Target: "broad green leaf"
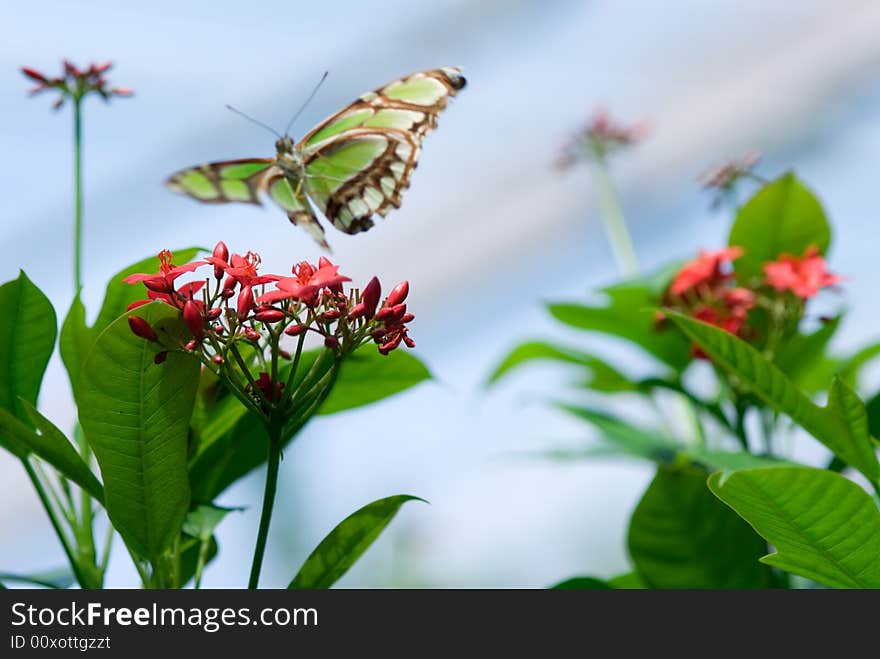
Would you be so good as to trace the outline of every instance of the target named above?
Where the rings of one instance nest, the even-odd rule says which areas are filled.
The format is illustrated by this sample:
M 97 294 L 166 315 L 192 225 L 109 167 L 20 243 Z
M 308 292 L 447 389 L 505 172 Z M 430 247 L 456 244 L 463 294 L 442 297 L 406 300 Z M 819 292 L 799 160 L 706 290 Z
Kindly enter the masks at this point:
M 553 585 L 550 589 L 559 590 L 576 589 L 574 590 L 587 589 L 609 589 L 612 587 L 606 582 L 598 578 L 586 577 L 574 577 Z
M 659 330 L 656 326 L 654 312 L 660 301 L 667 278 L 661 286 L 658 280 L 634 280 L 606 288 L 601 291 L 607 300 L 605 305 L 553 304 L 548 306 L 550 313 L 558 320 L 572 327 L 619 337 L 639 346 L 660 361 L 681 372 L 691 361 L 690 346 L 677 333 Z
M 871 398 L 866 404 L 866 409 L 868 418 L 869 430 L 872 436 L 876 437 L 880 436 L 880 392 Z
M 739 282 L 746 283 L 753 279 L 763 277 L 763 267 L 765 263 L 775 260 L 783 253 L 801 255 L 808 247 L 815 246 L 824 254 L 831 241 L 831 229 L 821 204 L 811 191 L 798 180 L 793 174 L 789 173 L 771 182 L 759 190 L 739 211 L 730 232 L 729 245 L 743 247 L 744 255 L 735 261 L 734 267 Z
M 384 357 L 369 345 L 346 358 L 341 367 L 335 383 L 331 392 L 317 413 L 325 415 L 360 407 L 383 399 L 410 388 L 431 377 L 427 368 L 409 352 L 397 350 Z
M 200 505 L 188 513 L 182 526 L 183 538 L 190 536 L 197 540 L 193 549 L 187 542 L 183 548 L 182 565 L 186 568 L 181 570 L 183 584 L 194 576 L 197 587 L 200 584 L 204 568 L 216 555 L 218 550 L 216 541 L 213 537 L 214 530 L 230 512 L 244 510 L 240 508 L 227 508 L 211 505 Z
M 325 589 L 330 587 L 340 579 L 370 546 L 394 517 L 403 504 L 411 500 L 424 501 L 418 497 L 407 495 L 397 495 L 375 501 L 363 507 L 345 519 L 327 535 L 310 555 L 288 587 L 292 589 Z
M 31 453 L 35 454 L 51 465 L 67 478 L 78 485 L 99 501 L 103 501 L 103 488 L 91 470 L 82 459 L 74 447 L 59 429 L 28 403 L 21 401 L 32 426 L 28 426 L 6 410 L 0 409 L 0 443 L 7 437 L 14 445 L 5 447 L 23 460 Z
M 775 548 L 777 552 L 760 559 L 765 563 L 836 588 L 880 588 L 880 510 L 868 494 L 857 485 L 840 475 L 826 470 L 804 467 L 774 467 L 715 474 L 709 479 L 709 486 L 716 495 L 746 520 Z
M 839 379 L 833 381 L 829 389 L 828 402 L 824 408 L 816 405 L 789 380 L 777 367 L 766 360 L 759 352 L 742 340 L 721 329 L 670 311 L 669 316 L 684 333 L 704 350 L 718 366 L 732 373 L 756 395 L 778 411 L 786 414 L 843 460 L 873 481 L 880 479 L 880 467 L 875 450 L 875 441 L 869 433 L 865 406 L 852 389 Z
M 192 356 L 172 351 L 164 364 L 154 365 L 155 353 L 163 348 L 133 335 L 125 315 L 114 321 L 101 333 L 83 366 L 78 392 L 80 420 L 103 475 L 106 507 L 111 520 L 130 548 L 142 557 L 154 560 L 176 540 L 189 506 L 189 490 L 187 470 L 187 434 L 199 377 L 199 364 Z M 177 311 L 161 302 L 140 307 L 132 312 L 153 325 L 160 334 L 166 331 L 183 333 Z
M 646 430 L 600 411 L 585 407 L 561 404 L 559 408 L 588 422 L 600 431 L 604 439 L 622 452 L 626 454 L 659 462 L 669 462 L 673 460 L 681 447 L 680 444 L 656 431 Z
M 130 274 L 158 272 L 159 261 L 155 255 L 140 261 L 113 275 L 109 280 L 101 308 L 93 326 L 88 327 L 86 323 L 86 312 L 78 292 L 74 299 L 63 324 L 59 342 L 61 355 L 67 371 L 75 395 L 82 365 L 100 333 L 125 312 L 128 306 L 134 301 L 146 298 L 146 288 L 140 284 L 134 285 L 126 284 L 122 280 Z M 201 248 L 188 248 L 175 251 L 174 263 L 178 265 L 188 263 L 201 251 L 206 251 Z
M 24 575 L 12 573 L 0 573 L 0 580 L 8 582 L 20 583 L 52 589 L 66 589 L 75 583 L 75 577 L 68 567 L 64 567 L 43 573 L 28 575 Z
M 772 571 L 758 561 L 767 551 L 766 543 L 738 516 L 719 502 L 706 487 L 707 471 L 695 466 L 672 466 L 662 465 L 633 513 L 628 534 L 629 551 L 638 573 L 653 588 L 767 588 L 773 585 Z
M 530 341 L 522 344 L 513 349 L 489 377 L 487 385 L 495 383 L 504 375 L 523 364 L 538 360 L 554 360 L 585 367 L 588 372 L 584 385 L 589 389 L 605 392 L 640 391 L 639 385 L 605 361 L 593 355 L 539 341 Z
M 196 454 L 190 461 L 190 479 L 194 501 L 209 503 L 228 486 L 265 462 L 268 448 L 268 437 L 259 418 L 246 410 L 237 399 L 227 396 L 222 399 L 200 427 L 193 430 L 198 442 Z M 344 362 L 324 403 L 318 409 L 317 414 L 330 414 L 366 405 L 410 388 L 430 377 L 429 371 L 414 357 L 402 351 L 396 351 L 384 357 L 367 345 Z M 304 352 L 292 387 L 298 387 L 319 356 L 318 365 L 309 380 L 316 381 L 327 373 L 333 362 L 332 353 L 323 349 Z M 312 417 L 315 411 L 304 410 L 287 428 L 285 447 Z
M 57 332 L 55 312 L 49 300 L 28 278 L 22 270 L 17 279 L 0 286 L 0 382 L 0 408 L 8 410 L 26 423 L 30 423 L 19 398 L 35 406 L 45 370 L 54 347 Z

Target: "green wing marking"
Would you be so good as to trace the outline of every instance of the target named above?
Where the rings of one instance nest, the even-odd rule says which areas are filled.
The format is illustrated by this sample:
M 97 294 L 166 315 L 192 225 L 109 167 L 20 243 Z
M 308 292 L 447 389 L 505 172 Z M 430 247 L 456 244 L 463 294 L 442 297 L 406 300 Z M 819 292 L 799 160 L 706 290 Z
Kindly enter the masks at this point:
M 312 130 L 297 146 L 306 164 L 308 194 L 329 220 L 339 229 L 351 235 L 373 227 L 372 215 L 377 214 L 384 217 L 391 209 L 400 207 L 403 191 L 409 186 L 411 174 L 417 165 L 423 137 L 437 125 L 437 118 L 448 102 L 466 83 L 459 69 L 450 67 L 419 72 L 392 82 L 374 91 L 363 95 L 356 101 Z
M 172 191 L 192 197 L 203 202 L 214 203 L 237 202 L 260 204 L 259 196 L 274 159 L 242 159 L 205 164 L 180 171 L 168 178 L 166 185 Z
M 326 241 L 323 228 L 316 218 L 303 189 L 303 185 L 300 180 L 290 175 L 279 172 L 273 173 L 266 179 L 266 191 L 272 200 L 287 212 L 288 218 L 291 223 L 304 229 L 324 248 L 329 250 L 329 246 Z

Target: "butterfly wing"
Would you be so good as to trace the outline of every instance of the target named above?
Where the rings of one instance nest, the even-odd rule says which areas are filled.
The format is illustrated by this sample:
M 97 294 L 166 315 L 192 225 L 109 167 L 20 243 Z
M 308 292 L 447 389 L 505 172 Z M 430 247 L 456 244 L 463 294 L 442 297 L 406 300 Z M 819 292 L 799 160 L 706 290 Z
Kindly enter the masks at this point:
M 325 240 L 323 228 L 315 216 L 304 190 L 303 182 L 292 175 L 283 173 L 279 168 L 273 168 L 265 180 L 265 188 L 270 198 L 286 212 L 291 223 L 304 229 L 325 249 L 329 250 L 329 246 Z
M 372 214 L 385 216 L 389 210 L 400 206 L 403 191 L 409 186 L 411 174 L 417 165 L 423 137 L 436 127 L 438 117 L 449 101 L 467 83 L 458 68 L 450 67 L 419 72 L 397 80 L 364 95 L 347 107 L 315 127 L 297 146 L 306 168 L 306 191 L 324 214 L 339 230 L 351 234 L 366 230 L 373 226 Z
M 267 178 L 272 172 L 275 158 L 268 159 L 242 159 L 209 163 L 179 171 L 171 176 L 166 182 L 166 186 L 175 192 L 189 196 L 202 202 L 213 203 L 238 202 L 260 204 L 259 193 L 264 189 Z

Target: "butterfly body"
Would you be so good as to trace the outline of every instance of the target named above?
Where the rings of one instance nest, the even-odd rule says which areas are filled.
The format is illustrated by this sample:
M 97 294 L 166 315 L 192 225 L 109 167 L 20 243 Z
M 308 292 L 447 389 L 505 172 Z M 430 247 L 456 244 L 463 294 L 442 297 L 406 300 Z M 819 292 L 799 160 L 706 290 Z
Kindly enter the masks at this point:
M 180 171 L 169 178 L 166 185 L 173 190 L 207 203 L 241 202 L 260 204 L 260 194 L 266 194 L 287 213 L 290 222 L 308 231 L 319 244 L 328 249 L 323 229 L 314 212 L 313 205 L 338 229 L 351 235 L 372 228 L 374 215 L 385 216 L 391 209 L 400 207 L 402 195 L 418 162 L 423 137 L 437 125 L 437 117 L 452 96 L 465 86 L 465 79 L 456 67 L 417 72 L 367 93 L 314 128 L 297 143 L 289 136 L 278 138 L 275 158 L 237 160 L 212 163 Z

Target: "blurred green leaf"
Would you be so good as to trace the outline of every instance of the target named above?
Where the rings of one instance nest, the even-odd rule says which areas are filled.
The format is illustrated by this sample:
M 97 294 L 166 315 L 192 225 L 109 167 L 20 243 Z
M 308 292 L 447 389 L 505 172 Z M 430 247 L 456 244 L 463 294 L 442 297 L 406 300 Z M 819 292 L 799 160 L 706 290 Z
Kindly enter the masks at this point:
M 866 410 L 868 418 L 869 431 L 874 438 L 880 436 L 880 393 L 873 396 L 866 404 Z
M 839 327 L 841 316 L 837 316 L 809 335 L 797 332 L 785 339 L 773 362 L 800 388 L 810 393 L 826 389 L 839 366 L 838 361 L 829 356 L 827 348 L 829 342 Z
M 758 561 L 767 551 L 766 543 L 738 516 L 718 501 L 706 487 L 707 471 L 696 466 L 660 465 L 654 478 L 632 515 L 628 536 L 629 551 L 639 574 L 653 588 L 767 588 L 773 585 L 772 571 Z
M 714 493 L 747 521 L 775 548 L 776 552 L 761 559 L 765 563 L 836 588 L 880 588 L 880 510 L 868 494 L 857 485 L 840 475 L 826 470 L 803 467 L 774 467 L 739 471 L 726 475 L 718 472 L 709 479 L 709 486 Z
M 682 452 L 693 461 L 704 466 L 711 471 L 725 470 L 725 471 L 768 466 L 778 466 L 792 463 L 778 458 L 751 454 L 745 451 L 725 451 L 702 449 L 695 447 L 689 447 Z
M 326 400 L 317 412 L 321 415 L 333 414 L 373 403 L 408 389 L 430 378 L 430 373 L 418 358 L 403 350 L 395 350 L 385 357 L 369 345 L 344 359 L 332 390 Z
M 489 377 L 487 385 L 493 384 L 510 371 L 524 364 L 538 360 L 553 360 L 584 367 L 587 373 L 584 384 L 586 388 L 607 393 L 627 391 L 638 391 L 642 390 L 638 383 L 632 380 L 605 361 L 593 355 L 539 341 L 532 341 L 521 344 L 512 350 Z
M 4 310 L 0 318 L 0 408 L 8 410 L 28 425 L 30 421 L 18 397 L 32 405 L 36 405 L 44 373 L 55 344 L 56 334 L 56 317 L 53 307 L 42 291 L 29 280 L 22 270 L 18 278 L 0 286 L 0 309 Z
M 599 430 L 603 438 L 621 452 L 635 457 L 644 458 L 657 462 L 669 462 L 673 460 L 681 447 L 680 444 L 656 431 L 642 429 L 623 420 L 594 409 L 560 403 L 559 408 L 575 416 L 588 422 Z
M 628 341 L 640 347 L 648 353 L 677 371 L 683 370 L 691 361 L 690 346 L 678 333 L 658 330 L 655 321 L 655 310 L 659 303 L 669 279 L 665 272 L 663 276 L 633 280 L 602 289 L 606 303 L 602 305 L 552 304 L 548 305 L 549 312 L 559 321 L 576 328 L 614 336 Z
M 864 347 L 851 355 L 841 360 L 841 364 L 839 370 L 839 374 L 842 379 L 853 388 L 857 388 L 858 384 L 858 378 L 862 369 L 880 354 L 880 343 L 875 343 Z
M 106 507 L 111 520 L 130 548 L 139 555 L 153 561 L 174 543 L 189 507 L 189 488 L 187 474 L 187 433 L 199 379 L 200 364 L 192 356 L 178 352 L 170 352 L 165 363 L 157 365 L 152 362 L 160 346 L 135 336 L 129 328 L 127 315 L 114 321 L 101 333 L 83 366 L 79 386 L 79 415 L 89 443 L 98 461 L 103 476 Z M 169 306 L 158 302 L 140 307 L 132 312 L 148 321 L 161 336 L 164 332 L 183 332 L 178 312 Z
M 608 584 L 615 589 L 647 589 L 648 587 L 636 571 L 619 575 L 608 580 Z
M 553 585 L 550 589 L 558 589 L 562 590 L 569 589 L 609 589 L 612 587 L 608 583 L 600 579 L 592 577 L 574 577 Z
M 134 285 L 126 284 L 122 280 L 130 274 L 146 272 L 158 272 L 158 256 L 150 256 L 122 270 L 111 277 L 106 289 L 103 302 L 93 327 L 88 327 L 85 320 L 86 312 L 79 293 L 75 296 L 62 327 L 59 343 L 62 359 L 66 369 L 75 395 L 82 365 L 88 354 L 101 332 L 125 312 L 128 306 L 133 302 L 147 297 L 145 287 L 141 284 Z M 206 251 L 201 248 L 188 248 L 175 251 L 174 263 L 179 265 L 190 262 L 200 251 Z
M 831 229 L 821 204 L 812 192 L 792 174 L 788 173 L 764 186 L 740 209 L 730 232 L 729 245 L 743 247 L 744 255 L 735 261 L 734 266 L 738 281 L 744 285 L 752 280 L 763 277 L 763 267 L 765 263 L 776 260 L 783 253 L 801 255 L 808 247 L 816 246 L 824 255 L 831 241 Z
M 75 583 L 75 577 L 68 567 L 63 567 L 42 573 L 29 575 L 25 575 L 10 573 L 0 573 L 0 580 L 7 582 L 15 582 L 52 589 L 66 589 Z
M 103 499 L 103 487 L 70 442 L 59 429 L 27 402 L 22 400 L 22 404 L 32 426 L 26 425 L 6 410 L 0 409 L 0 444 L 5 439 L 12 442 L 12 446 L 3 445 L 20 458 L 25 459 L 32 452 L 54 467 L 58 472 L 78 485 L 101 503 Z
M 370 546 L 394 517 L 402 505 L 409 501 L 425 501 L 418 497 L 407 495 L 397 495 L 375 501 L 363 507 L 345 519 L 331 531 L 309 556 L 298 573 L 287 588 L 294 589 L 327 589 L 339 580 Z
M 864 404 L 846 384 L 837 378 L 831 383 L 827 404 L 824 408 L 816 405 L 803 393 L 780 370 L 744 341 L 721 329 L 670 311 L 669 317 L 685 334 L 702 348 L 718 366 L 732 373 L 757 396 L 778 411 L 786 414 L 848 464 L 862 472 L 870 481 L 880 481 L 880 467 L 875 450 L 875 441 L 869 433 L 867 413 Z

